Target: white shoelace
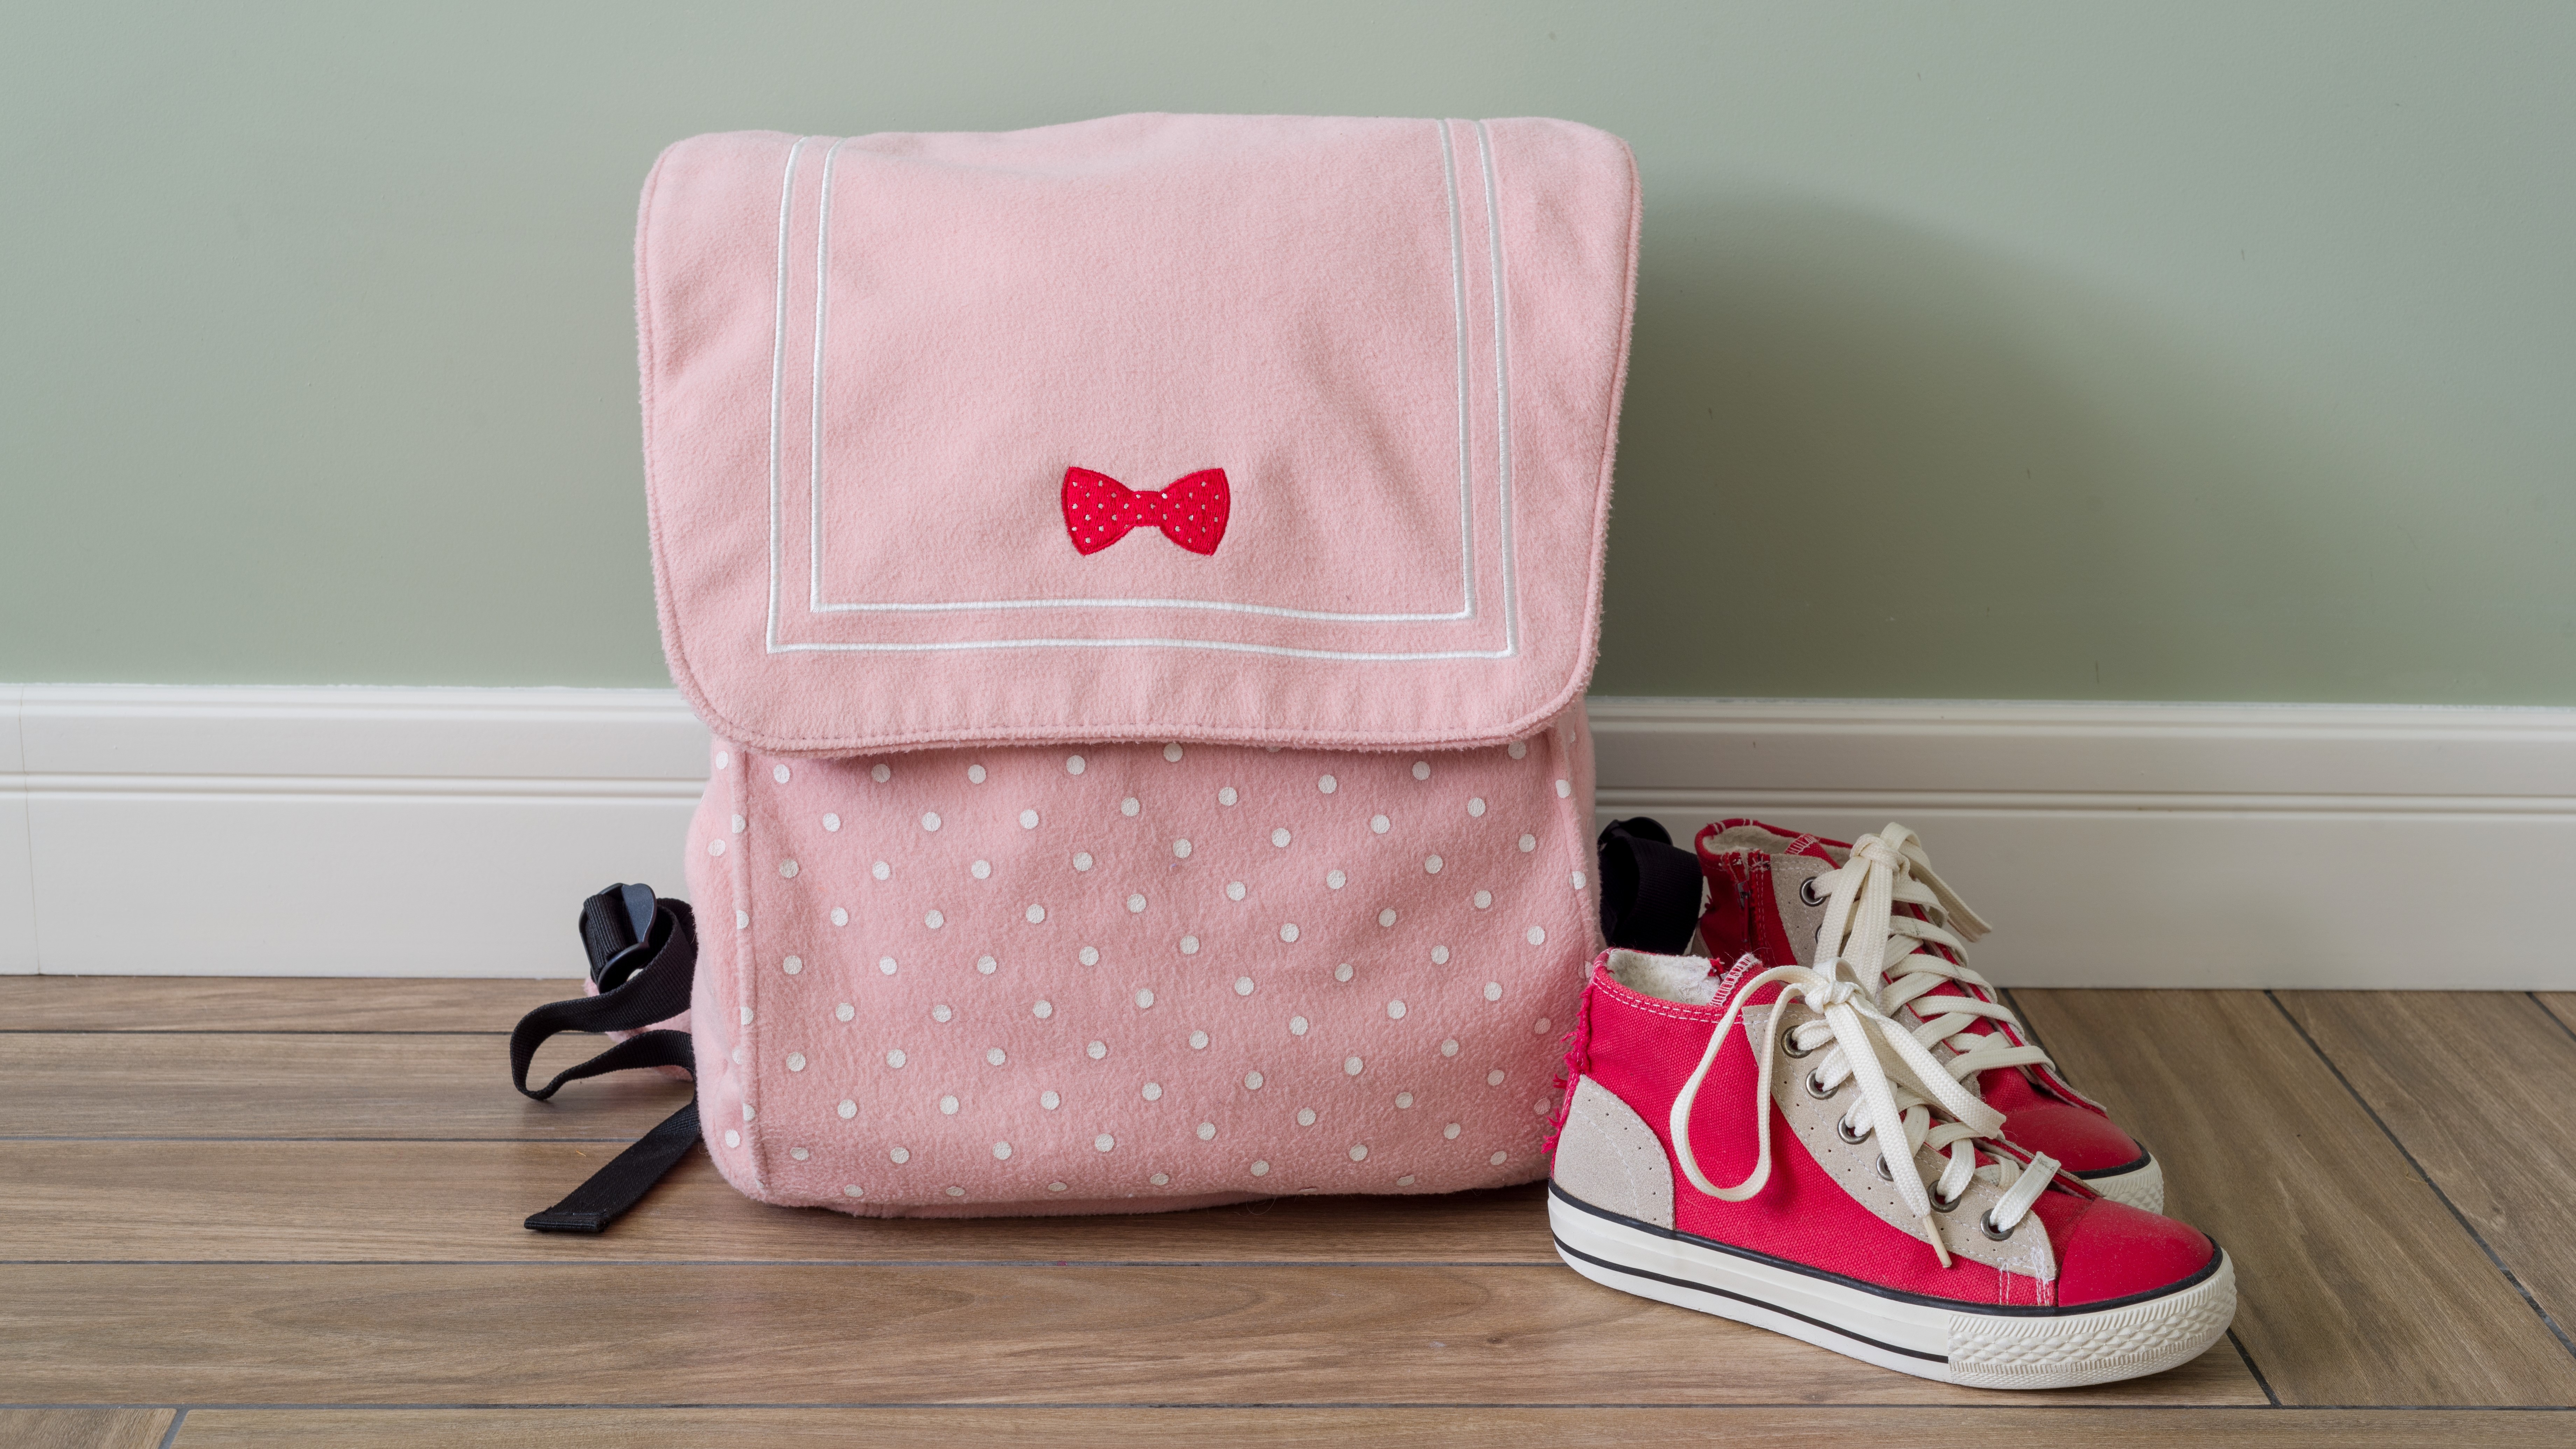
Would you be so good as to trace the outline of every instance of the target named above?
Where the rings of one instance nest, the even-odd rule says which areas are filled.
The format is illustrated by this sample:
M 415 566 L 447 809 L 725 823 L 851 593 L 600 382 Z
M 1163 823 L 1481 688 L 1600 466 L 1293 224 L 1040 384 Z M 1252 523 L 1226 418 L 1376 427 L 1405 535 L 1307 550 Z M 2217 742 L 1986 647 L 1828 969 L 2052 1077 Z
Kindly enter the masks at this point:
M 1822 1017 L 1796 1026 L 1793 1055 L 1804 1056 L 1830 1040 L 1835 1048 L 1815 1070 L 1818 1086 L 1829 1096 L 1845 1079 L 1858 1079 L 1861 1099 L 1839 1124 L 1847 1141 L 1876 1135 L 1881 1146 L 1881 1166 L 1945 1269 L 1953 1261 L 1932 1214 L 1956 1204 L 1974 1177 L 2006 1189 L 1987 1215 L 1986 1228 L 1997 1236 L 2011 1233 L 2058 1172 L 2060 1164 L 2041 1153 L 2026 1164 L 1997 1148 L 1981 1163 L 1978 1143 L 1998 1137 L 2004 1119 L 1953 1078 L 1914 1033 L 1873 1006 L 1860 983 L 1828 973 L 1848 963 L 1836 960 L 1823 972 L 1793 965 L 1771 968 L 1740 985 L 1674 1103 L 1668 1122 L 1675 1156 L 1693 1187 L 1720 1200 L 1741 1201 L 1762 1190 L 1771 1169 L 1770 1084 L 1775 1048 L 1784 1034 L 1774 1029 L 1763 1032 L 1752 1103 L 1757 1123 L 1758 1158 L 1749 1176 L 1731 1188 L 1715 1185 L 1702 1172 L 1690 1142 L 1689 1121 L 1696 1097 L 1748 998 L 1765 983 L 1783 982 L 1773 1021 L 1801 1000 Z M 1949 1157 L 1935 1184 L 1928 1188 L 1914 1159 L 1926 1146 Z M 1894 1063 L 1881 1060 L 1882 1047 L 1895 1053 Z M 1934 1120 L 1935 1103 L 1946 1120 Z
M 2037 1045 L 2016 1045 L 1999 1031 L 1970 1031 L 1980 1020 L 2009 1025 L 2028 1042 L 2028 1033 L 2008 1006 L 1967 993 L 1922 1000 L 1948 980 L 1991 991 L 1991 983 L 1964 965 L 1966 947 L 1991 929 L 1932 869 L 1917 834 L 1892 821 L 1880 833 L 1859 838 L 1844 865 L 1811 878 L 1810 888 L 1826 896 L 1826 911 L 1813 956 L 1823 962 L 1842 956 L 1885 1014 L 1904 1012 L 1916 1019 L 1915 1037 L 1926 1046 L 1941 1045 L 1953 1052 L 1946 1071 L 1962 1083 L 1987 1069 L 2035 1065 L 2056 1071 L 2054 1061 Z M 1897 904 L 1918 905 L 1938 914 L 1933 921 L 1895 912 Z M 1961 958 L 1956 964 L 1927 947 L 1946 947 Z

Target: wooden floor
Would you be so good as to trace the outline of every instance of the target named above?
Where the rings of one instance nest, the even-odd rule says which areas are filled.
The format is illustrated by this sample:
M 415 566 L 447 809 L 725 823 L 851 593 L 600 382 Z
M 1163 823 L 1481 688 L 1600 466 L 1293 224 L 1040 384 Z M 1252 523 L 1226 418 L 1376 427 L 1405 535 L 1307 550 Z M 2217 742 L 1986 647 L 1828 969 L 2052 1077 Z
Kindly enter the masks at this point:
M 2171 1374 L 2090 1391 L 2020 1395 L 1950 1389 L 1878 1370 L 1783 1338 L 1601 1289 L 1556 1265 L 1536 1188 L 1440 1199 L 1310 1199 L 1141 1218 L 886 1222 L 761 1207 L 735 1196 L 697 1156 L 609 1237 L 536 1236 L 518 1225 L 673 1107 L 686 1089 L 661 1080 L 583 1082 L 545 1106 L 508 1090 L 502 1033 L 554 983 L 0 979 L 0 1445 L 221 1446 L 1143 1443 L 1491 1445 L 1529 1442 L 1992 1445 L 2002 1433 L 2077 1444 L 2576 1444 L 2576 999 L 2546 996 L 2021 991 L 2017 1002 L 2057 1057 L 2164 1158 L 2175 1212 L 2214 1234 L 2237 1259 L 2243 1300 L 2231 1338 Z

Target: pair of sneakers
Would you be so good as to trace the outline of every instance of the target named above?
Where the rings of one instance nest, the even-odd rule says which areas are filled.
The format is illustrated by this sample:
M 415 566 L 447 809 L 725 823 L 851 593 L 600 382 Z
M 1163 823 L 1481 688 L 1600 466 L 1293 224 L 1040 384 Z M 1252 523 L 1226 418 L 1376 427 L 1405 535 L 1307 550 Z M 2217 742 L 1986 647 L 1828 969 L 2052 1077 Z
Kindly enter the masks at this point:
M 1980 1387 L 2055 1389 L 2151 1374 L 2195 1358 L 2227 1330 L 2235 1305 L 2233 1265 L 2207 1236 L 2164 1216 L 2159 1164 L 2097 1104 L 2076 1091 L 1965 956 L 1987 927 L 1934 871 L 1918 837 L 1898 824 L 1848 844 L 1732 819 L 1703 829 L 1692 861 L 1651 821 L 1622 821 L 1604 835 L 1604 913 L 1614 946 L 1595 961 L 1572 1040 L 1548 1206 L 1561 1258 L 1606 1286 L 1754 1324 L 1905 1373 Z

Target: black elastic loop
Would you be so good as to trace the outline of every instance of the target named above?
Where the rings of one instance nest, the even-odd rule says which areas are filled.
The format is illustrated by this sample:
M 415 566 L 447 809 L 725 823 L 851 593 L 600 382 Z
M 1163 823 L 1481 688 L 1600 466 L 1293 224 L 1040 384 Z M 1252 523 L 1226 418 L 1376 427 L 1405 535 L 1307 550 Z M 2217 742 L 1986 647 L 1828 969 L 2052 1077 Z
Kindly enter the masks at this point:
M 1686 953 L 1698 921 L 1702 899 L 1702 871 L 1696 853 L 1674 845 L 1668 830 L 1649 816 L 1613 821 L 1599 836 L 1598 849 L 1601 886 L 1601 916 L 1605 939 L 1614 947 L 1671 955 Z
M 694 1098 L 594 1174 L 559 1203 L 524 1220 L 525 1228 L 542 1232 L 599 1233 L 642 1198 L 702 1137 L 697 1102 Z
M 677 1066 L 694 1070 L 692 1037 L 689 1033 L 665 1028 L 636 1034 L 563 1071 L 541 1088 L 529 1089 L 522 1084 L 520 1090 L 536 1100 L 546 1100 L 568 1082 L 598 1076 L 613 1071 L 670 1066 Z
M 693 912 L 685 902 L 657 900 L 645 886 L 613 885 L 586 900 L 578 924 L 598 994 L 547 1004 L 526 1013 L 511 1035 L 513 1085 L 528 1097 L 544 1101 L 568 1082 L 619 1070 L 667 1066 L 695 1069 L 692 1035 L 675 1029 L 643 1029 L 689 1010 L 694 980 L 696 941 Z M 524 1221 L 534 1231 L 599 1233 L 640 1199 L 702 1136 L 695 1092 L 689 1102 L 602 1168 L 558 1204 Z M 539 1089 L 527 1086 L 527 1071 L 540 1045 L 564 1031 L 633 1031 L 634 1035 L 561 1072 Z M 635 923 L 650 920 L 639 941 Z
M 694 915 L 685 901 L 657 900 L 653 924 L 645 942 L 615 948 L 608 959 L 639 949 L 647 953 L 643 964 L 612 990 L 541 1006 L 527 1013 L 513 1030 L 510 1048 L 514 1085 L 524 1094 L 543 1101 L 565 1082 L 597 1073 L 586 1069 L 604 1057 L 565 1072 L 540 1090 L 527 1087 L 527 1072 L 540 1045 L 563 1031 L 601 1032 L 635 1030 L 678 1016 L 689 1009 L 696 954 Z M 599 963 L 600 939 L 593 934 L 593 914 L 586 906 L 583 919 L 584 943 Z M 612 887 L 591 900 L 614 896 L 622 887 Z

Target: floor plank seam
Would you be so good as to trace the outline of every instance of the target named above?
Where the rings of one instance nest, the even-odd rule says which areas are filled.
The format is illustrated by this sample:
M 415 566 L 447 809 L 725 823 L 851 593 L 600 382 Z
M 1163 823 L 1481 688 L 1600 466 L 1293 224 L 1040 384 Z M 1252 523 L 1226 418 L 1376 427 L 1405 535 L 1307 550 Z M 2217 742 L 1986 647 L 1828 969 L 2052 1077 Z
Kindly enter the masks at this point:
M 2282 1401 L 2231 1325 L 2226 1336 L 2272 1408 L 2282 1408 Z
M 159 1442 L 157 1449 L 172 1449 L 189 1412 L 188 1407 L 182 1406 L 177 1408 L 170 1424 Z
M 2030 1044 L 2037 1046 L 2044 1052 L 2049 1050 L 2032 1023 L 2028 1014 L 2021 1006 L 2011 987 L 1997 988 L 2006 1005 L 2014 1012 L 2017 1025 Z
M 1017 1401 L 985 1400 L 807 1401 L 741 1401 L 205 1402 L 178 1409 L 180 1418 L 191 1412 L 292 1412 L 791 1411 L 972 1410 L 1047 1411 L 1426 1410 L 1813 1411 L 1861 1414 L 1939 1410 L 1979 1413 L 2000 1409 L 2037 1414 L 2056 1412 L 2271 1413 L 2261 1406 L 2214 1403 L 2109 1403 L 1996 1401 L 1876 1401 L 1840 1404 L 1794 1401 L 1629 1402 L 1623 1401 L 1166 1401 Z M 2280 1405 L 2282 1415 L 2322 1413 L 2445 1413 L 2576 1414 L 2576 1405 L 2361 1404 Z M 167 1409 L 168 1403 L 26 1403 L 0 1403 L 0 1410 L 105 1411 Z
M 2576 1040 L 2576 1026 L 2572 1026 L 2543 1000 L 2537 991 L 2524 991 L 2523 995 L 2539 1007 L 2543 1015 L 2563 1033 L 2569 1036 L 2571 1040 Z
M 1438 1270 L 1464 1272 L 1560 1268 L 1554 1258 L 1424 1259 L 1393 1257 L 1324 1261 L 1296 1259 L 1101 1260 L 1080 1258 L 931 1260 L 857 1257 L 702 1258 L 652 1257 L 587 1258 L 565 1249 L 559 1256 L 388 1259 L 357 1257 L 289 1258 L 253 1255 L 185 1258 L 138 1257 L 120 1258 L 45 1257 L 0 1258 L 0 1268 L 171 1267 L 246 1268 L 258 1267 L 518 1269 L 563 1268 L 724 1268 L 757 1269 L 809 1268 L 864 1269 L 911 1272 L 1040 1270 L 1239 1270 L 1292 1271 Z
M 2576 1357 L 2576 1344 L 2440 1186 L 2421 1165 L 2412 1152 L 2349 1080 L 2341 1068 L 2280 1000 L 2276 992 L 2267 989 L 2262 993 L 2318 1058 L 2443 1206 L 2571 1357 Z
M 444 1031 L 433 1026 L 258 1026 L 257 1030 L 239 1026 L 0 1026 L 0 1036 L 491 1036 L 499 1042 L 507 1042 L 507 1031 Z

